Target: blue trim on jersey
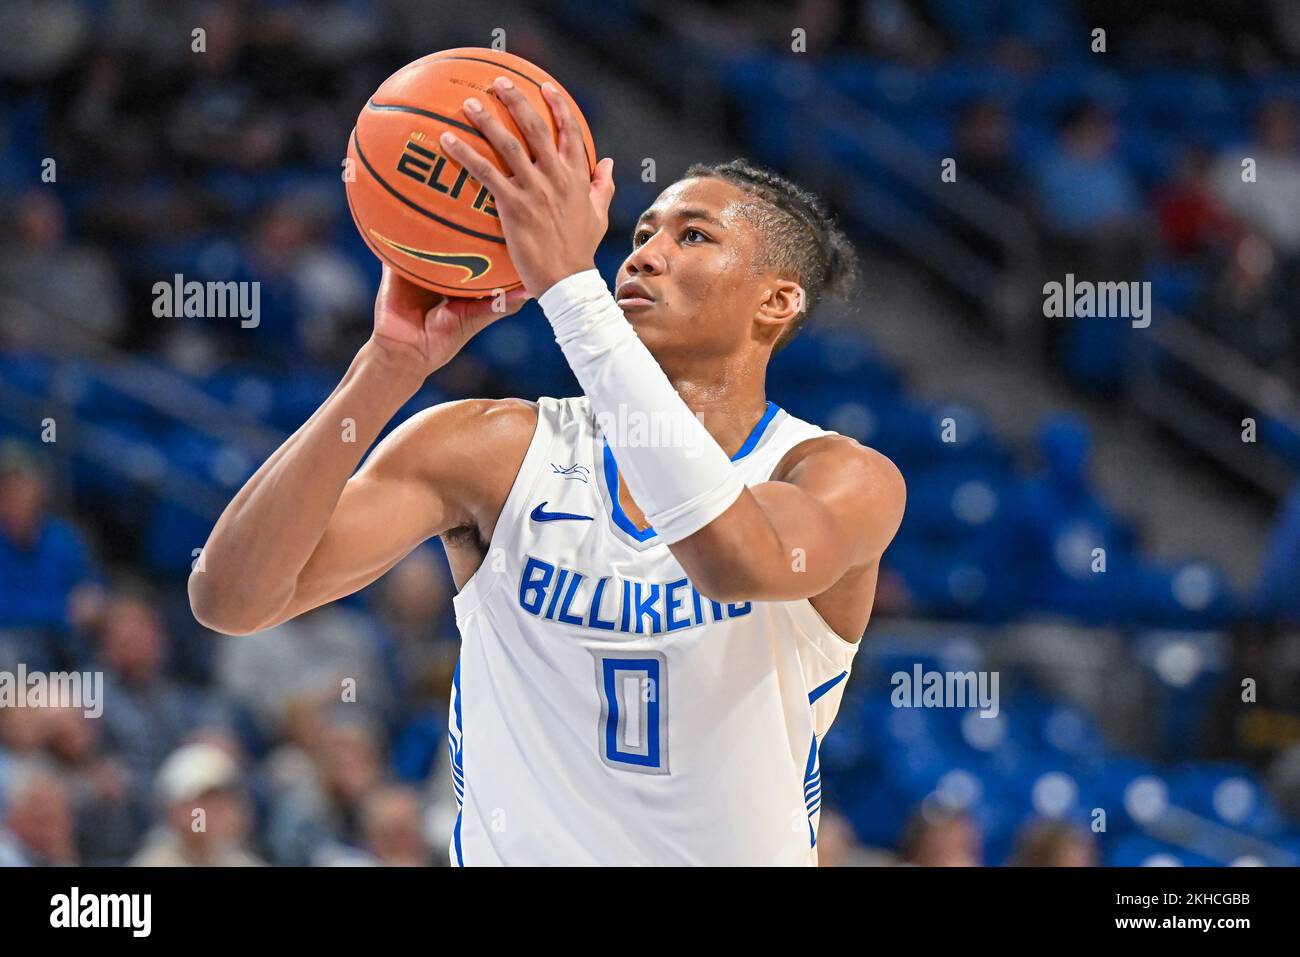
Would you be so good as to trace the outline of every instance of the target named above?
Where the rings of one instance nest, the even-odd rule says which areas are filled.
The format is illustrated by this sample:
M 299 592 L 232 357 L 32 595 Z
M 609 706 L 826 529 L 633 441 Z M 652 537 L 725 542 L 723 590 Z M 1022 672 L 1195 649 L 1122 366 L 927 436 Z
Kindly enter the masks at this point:
M 611 515 L 616 525 L 638 542 L 644 542 L 657 535 L 652 526 L 640 531 L 628 517 L 621 505 L 618 492 L 619 484 L 617 466 L 612 451 L 603 439 L 603 464 L 605 481 L 612 505 Z
M 812 819 L 821 809 L 821 780 L 818 742 L 814 733 L 805 772 L 804 794 L 810 832 L 810 847 L 816 847 L 816 832 Z M 848 674 L 847 670 L 826 681 L 809 693 L 809 702 L 810 706 L 847 678 Z
M 810 833 L 810 847 L 816 847 L 816 832 L 813 822 L 813 818 L 821 808 L 821 780 L 817 739 L 814 733 L 812 740 L 808 759 L 805 771 L 804 788 L 804 793 Z
M 809 705 L 813 704 L 847 677 L 848 671 L 846 670 L 834 678 L 827 681 L 812 691 L 809 695 Z
M 453 678 L 453 693 L 454 733 L 449 729 L 449 749 L 451 753 L 451 773 L 458 811 L 453 833 L 453 843 L 456 866 L 463 867 L 464 863 L 461 836 L 464 790 L 463 753 L 463 724 L 461 698 L 460 663 L 458 659 Z
M 751 453 L 757 445 L 769 425 L 780 409 L 775 403 L 769 400 L 764 413 L 755 427 L 735 455 L 731 457 L 731 461 L 735 462 Z
M 624 512 L 619 499 L 619 485 L 617 464 L 607 442 L 602 435 L 604 477 L 611 503 L 611 515 L 616 525 L 638 542 L 644 542 L 658 535 L 652 526 L 640 531 Z M 736 462 L 750 454 L 758 445 L 771 422 L 782 409 L 769 399 L 764 413 L 735 455 L 731 456 L 730 461 Z

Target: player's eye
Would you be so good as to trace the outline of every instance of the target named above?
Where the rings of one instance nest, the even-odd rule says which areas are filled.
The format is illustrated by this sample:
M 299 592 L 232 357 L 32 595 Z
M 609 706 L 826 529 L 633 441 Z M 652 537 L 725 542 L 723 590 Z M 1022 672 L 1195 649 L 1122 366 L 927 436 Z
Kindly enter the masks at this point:
M 696 241 L 706 241 L 710 238 L 699 230 L 692 227 L 687 229 L 683 234 L 683 238 L 689 241 L 692 234 L 700 239 Z
M 634 249 L 642 244 L 649 239 L 649 233 L 646 229 L 635 232 L 632 241 L 632 245 Z

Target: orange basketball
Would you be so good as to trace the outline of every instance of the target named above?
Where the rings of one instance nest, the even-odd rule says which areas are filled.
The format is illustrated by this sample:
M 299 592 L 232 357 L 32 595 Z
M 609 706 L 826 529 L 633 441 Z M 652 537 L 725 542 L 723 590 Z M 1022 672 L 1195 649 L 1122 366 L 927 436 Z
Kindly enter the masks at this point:
M 463 101 L 474 95 L 527 147 L 527 143 L 505 105 L 498 100 L 492 83 L 497 76 L 508 75 L 557 137 L 551 110 L 540 90 L 546 80 L 559 88 L 580 124 L 589 171 L 594 174 L 597 157 L 591 133 L 573 98 L 546 72 L 516 55 L 485 48 L 456 48 L 428 55 L 398 70 L 381 85 L 362 110 L 348 144 L 346 195 L 355 223 L 372 251 L 399 274 L 431 290 L 458 297 L 481 297 L 522 285 L 509 256 L 491 193 L 441 150 L 440 134 L 449 128 L 509 176 L 509 170 L 490 144 L 465 115 Z

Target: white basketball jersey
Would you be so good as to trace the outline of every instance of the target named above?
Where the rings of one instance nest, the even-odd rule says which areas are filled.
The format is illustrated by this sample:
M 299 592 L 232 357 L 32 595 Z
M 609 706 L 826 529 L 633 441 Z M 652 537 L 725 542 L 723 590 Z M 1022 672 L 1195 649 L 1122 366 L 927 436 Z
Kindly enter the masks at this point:
M 702 596 L 652 529 L 638 531 L 619 506 L 617 465 L 584 398 L 539 400 L 537 428 L 506 502 L 483 564 L 453 601 L 463 644 L 453 687 L 449 732 L 453 782 L 460 810 L 449 852 L 455 865 L 810 865 L 816 863 L 816 832 L 821 795 L 818 749 L 836 714 L 857 646 L 836 635 L 807 600 L 721 604 Z M 770 405 L 733 460 L 748 486 L 763 483 L 792 446 L 827 432 Z

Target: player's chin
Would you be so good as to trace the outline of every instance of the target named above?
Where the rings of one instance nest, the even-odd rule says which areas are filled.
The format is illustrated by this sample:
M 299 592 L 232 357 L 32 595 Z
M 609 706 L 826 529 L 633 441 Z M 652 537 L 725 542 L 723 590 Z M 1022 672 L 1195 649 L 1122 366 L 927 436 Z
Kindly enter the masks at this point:
M 656 330 L 671 325 L 672 317 L 658 301 L 642 300 L 625 300 L 618 303 L 625 317 L 642 338 Z

